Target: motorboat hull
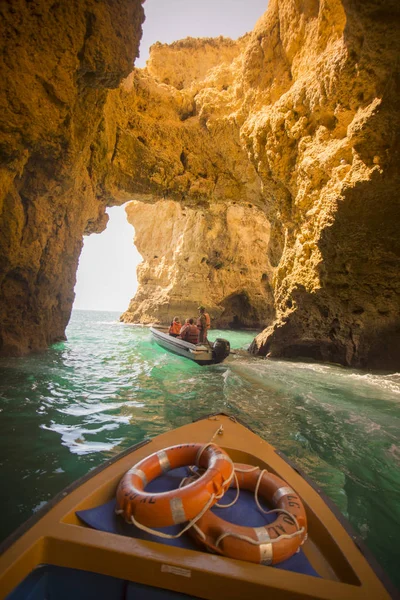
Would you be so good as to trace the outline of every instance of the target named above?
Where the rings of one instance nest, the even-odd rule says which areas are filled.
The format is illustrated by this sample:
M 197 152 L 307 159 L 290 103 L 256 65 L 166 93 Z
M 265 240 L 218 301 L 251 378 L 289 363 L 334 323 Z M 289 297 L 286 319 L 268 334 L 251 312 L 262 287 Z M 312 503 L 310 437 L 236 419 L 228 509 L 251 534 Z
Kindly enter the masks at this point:
M 192 344 L 163 332 L 156 328 L 153 327 L 149 329 L 154 339 L 160 346 L 169 351 L 189 359 L 200 365 L 206 365 L 217 364 L 223 361 L 227 357 L 222 355 L 218 357 L 213 349 L 213 344 Z

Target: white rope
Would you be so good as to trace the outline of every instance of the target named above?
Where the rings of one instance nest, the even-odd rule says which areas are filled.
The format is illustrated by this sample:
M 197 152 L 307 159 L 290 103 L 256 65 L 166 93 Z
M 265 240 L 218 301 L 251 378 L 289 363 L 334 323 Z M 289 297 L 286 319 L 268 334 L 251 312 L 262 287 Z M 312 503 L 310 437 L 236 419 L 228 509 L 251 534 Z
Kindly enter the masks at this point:
M 200 459 L 203 453 L 208 447 L 212 445 L 212 442 L 208 442 L 210 443 L 205 444 L 201 450 L 198 453 L 195 460 L 196 460 L 196 466 L 199 466 Z M 215 436 L 217 432 L 216 432 L 213 437 Z
M 198 480 L 197 479 L 201 476 L 194 477 L 192 474 L 192 476 L 184 477 L 181 481 L 178 487 L 178 489 L 180 489 L 186 485 L 188 485 L 193 482 Z
M 225 493 L 227 488 L 229 488 L 231 482 L 233 478 L 234 472 L 233 470 L 232 474 L 228 480 L 227 480 L 223 483 L 221 491 L 219 495 L 214 495 L 215 499 L 217 499 L 217 500 L 223 497 Z M 228 485 L 225 487 L 226 483 Z
M 242 469 L 235 467 L 234 468 L 234 477 L 235 479 L 237 492 L 235 497 L 233 501 L 229 504 L 225 505 L 223 505 L 216 503 L 215 507 L 216 506 L 220 508 L 228 508 L 232 506 L 238 501 L 240 493 L 240 488 L 238 478 L 236 474 L 237 472 L 240 473 L 249 473 L 255 471 L 259 469 L 259 467 L 255 466 L 255 467 L 247 469 Z
M 179 489 L 190 483 L 197 480 L 205 474 L 200 474 L 194 471 L 192 467 L 188 467 L 194 475 L 188 477 L 184 477 L 179 484 L 178 489 Z M 220 495 L 214 497 L 217 499 L 219 499 L 223 497 L 227 489 L 230 485 L 233 477 L 236 477 L 234 469 L 233 468 L 231 476 L 227 480 L 223 482 L 221 491 Z M 235 479 L 238 485 L 237 478 Z M 225 508 L 222 505 L 221 508 Z M 236 497 L 235 503 L 237 499 Z
M 258 492 L 262 477 L 266 469 L 260 471 L 255 490 L 255 499 L 257 506 L 261 512 L 265 514 L 280 513 L 286 514 L 293 522 L 297 529 L 296 535 L 298 535 L 301 529 L 297 520 L 295 516 L 287 510 L 278 508 L 274 509 L 268 511 L 264 510 L 260 504 L 258 497 Z M 278 539 L 280 538 L 275 538 Z
M 217 496 L 216 497 L 213 493 L 210 498 L 199 514 L 190 521 L 179 533 L 175 535 L 169 534 L 153 529 L 142 524 L 137 521 L 132 514 L 131 521 L 135 526 L 144 531 L 150 534 L 166 539 L 176 539 L 180 537 L 198 521 L 212 505 L 214 500 Z
M 197 470 L 191 465 L 190 464 L 187 468 L 192 474 L 192 475 L 197 477 L 198 478 L 201 476 L 200 471 L 201 470 L 205 472 L 205 469 L 199 467 L 195 467 L 197 468 Z
M 206 536 L 202 530 L 197 526 L 199 525 L 194 524 L 193 527 L 196 531 L 199 536 L 204 540 L 206 540 Z
M 219 544 L 224 538 L 229 536 L 238 539 L 245 541 L 253 545 L 259 546 L 266 544 L 265 540 L 263 541 L 255 540 L 249 537 L 239 534 L 232 532 L 225 532 L 218 537 L 215 544 L 218 549 Z M 292 539 L 297 536 L 301 534 L 305 531 L 303 527 L 299 530 L 291 534 L 282 534 L 276 538 L 270 539 L 267 543 L 277 543 L 282 539 Z
M 210 439 L 210 443 L 217 435 L 222 435 L 224 430 L 223 427 L 223 425 L 220 425 L 213 435 Z
M 239 496 L 240 492 L 238 479 L 236 473 L 234 469 L 233 473 L 234 479 L 235 477 L 237 491 L 234 500 L 229 504 L 223 505 L 216 503 L 215 506 L 217 506 L 219 508 L 228 508 L 232 506 L 236 503 L 239 498 Z
M 248 469 L 241 469 L 237 467 L 235 467 L 235 471 L 239 473 L 248 473 L 253 472 L 259 469 L 259 468 L 260 467 L 256 466 Z M 264 469 L 265 471 L 267 470 L 265 469 Z
M 169 534 L 153 529 L 142 524 L 135 519 L 132 514 L 128 523 L 132 523 L 138 528 L 152 535 L 166 539 L 176 539 L 182 536 L 186 531 L 192 527 L 195 527 L 197 532 L 205 539 L 205 535 L 201 531 L 195 524 L 207 511 L 214 503 L 214 500 L 217 500 L 223 497 L 234 476 L 236 480 L 238 492 L 234 501 L 230 505 L 221 506 L 221 508 L 226 508 L 233 505 L 237 501 L 239 494 L 239 486 L 233 463 L 232 464 L 232 472 L 229 478 L 222 483 L 221 492 L 219 495 L 212 494 L 203 509 L 176 535 Z M 193 475 L 190 477 L 183 478 L 180 483 L 178 489 L 185 486 L 189 482 L 194 481 L 202 476 L 195 472 L 192 466 L 189 467 Z M 209 443 L 205 444 L 196 457 L 196 466 L 199 467 L 200 458 L 205 450 L 212 445 L 211 441 Z M 221 425 L 215 432 L 211 439 L 212 440 L 217 434 L 223 432 L 223 426 Z M 115 509 L 115 514 L 119 515 L 124 513 L 124 510 L 119 510 Z
M 255 499 L 257 506 L 263 514 L 281 513 L 286 514 L 293 522 L 297 529 L 298 530 L 291 534 L 281 534 L 276 538 L 270 539 L 268 543 L 276 543 L 283 539 L 292 539 L 297 536 L 301 535 L 305 532 L 305 528 L 300 526 L 295 516 L 287 510 L 278 508 L 266 511 L 261 507 L 258 497 L 259 488 L 263 474 L 268 471 L 264 468 L 259 474 L 254 494 L 255 494 Z M 247 536 L 230 532 L 224 532 L 216 539 L 215 545 L 217 550 L 222 540 L 229 536 L 250 543 L 250 544 L 260 546 L 266 543 L 263 541 L 255 540 Z M 259 467 L 255 467 L 255 469 L 251 469 L 251 471 L 255 470 Z M 238 471 L 240 472 L 245 472 L 244 470 Z

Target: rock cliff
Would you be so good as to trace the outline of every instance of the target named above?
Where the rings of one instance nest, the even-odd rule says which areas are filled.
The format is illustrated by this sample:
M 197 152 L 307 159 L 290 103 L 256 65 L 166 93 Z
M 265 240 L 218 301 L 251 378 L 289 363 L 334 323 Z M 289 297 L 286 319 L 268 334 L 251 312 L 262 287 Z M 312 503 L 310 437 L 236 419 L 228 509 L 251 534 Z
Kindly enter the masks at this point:
M 156 43 L 146 69 L 133 71 L 117 89 L 136 53 L 142 15 L 139 1 L 71 3 L 71 14 L 64 3 L 38 2 L 26 4 L 20 0 L 21 12 L 8 4 L 0 10 L 8 34 L 1 52 L 7 84 L 0 93 L 4 110 L 0 112 L 2 217 L 0 301 L 2 352 L 40 347 L 62 335 L 72 304 L 76 265 L 84 233 L 99 231 L 105 226 L 104 206 L 134 201 L 127 212 L 137 231 L 137 244 L 145 260 L 140 271 L 140 288 L 123 319 L 139 321 L 165 320 L 202 302 L 211 309 L 216 322 L 268 327 L 251 345 L 255 354 L 290 357 L 303 356 L 355 366 L 398 368 L 400 356 L 399 118 L 399 8 L 395 0 L 272 0 L 252 32 L 235 42 L 224 38 L 199 40 L 189 38 L 168 46 Z
M 144 18 L 140 0 L 76 0 L 57 2 L 51 0 L 13 1 L 0 3 L 0 68 L 2 85 L 0 92 L 0 355 L 17 354 L 45 348 L 48 344 L 64 337 L 72 306 L 78 261 L 84 233 L 101 232 L 108 222 L 105 213 L 107 198 L 96 193 L 92 186 L 90 164 L 92 146 L 103 118 L 103 109 L 109 89 L 117 87 L 122 79 L 131 71 L 141 35 L 141 24 Z
M 399 269 L 400 237 L 397 230 L 400 213 L 398 190 L 399 178 L 398 27 L 399 9 L 394 2 L 297 1 L 273 2 L 250 35 L 238 41 L 236 47 L 226 40 L 196 41 L 189 39 L 169 46 L 155 45 L 146 71 L 134 73 L 110 99 L 125 108 L 125 119 L 119 122 L 114 164 L 107 174 L 114 196 L 149 203 L 161 197 L 177 200 L 185 207 L 208 209 L 221 202 L 243 206 L 249 203 L 263 214 L 268 235 L 264 271 L 275 300 L 263 314 L 277 318 L 253 343 L 251 351 L 263 355 L 290 357 L 303 356 L 347 365 L 395 368 L 400 364 L 400 286 Z M 146 261 L 146 276 L 131 309 L 137 320 L 156 314 L 142 304 L 145 296 L 153 298 L 160 265 Z M 163 321 L 167 299 L 176 303 L 176 287 L 166 282 L 159 297 L 163 307 L 156 316 Z M 168 267 L 181 269 L 182 254 L 175 254 Z M 219 301 L 210 293 L 201 300 L 213 309 Z M 142 227 L 137 207 L 131 215 L 136 227 Z M 204 46 L 204 62 L 196 60 L 202 42 Z M 147 256 L 151 256 L 152 237 L 148 235 Z M 157 240 L 157 256 L 162 254 Z

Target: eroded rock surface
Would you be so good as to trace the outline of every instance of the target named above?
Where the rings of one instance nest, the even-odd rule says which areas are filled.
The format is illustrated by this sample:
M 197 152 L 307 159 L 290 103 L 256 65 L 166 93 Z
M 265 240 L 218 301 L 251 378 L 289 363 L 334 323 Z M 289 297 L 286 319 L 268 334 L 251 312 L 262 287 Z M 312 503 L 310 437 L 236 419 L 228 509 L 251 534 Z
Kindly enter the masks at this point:
M 129 203 L 127 207 L 128 220 L 135 227 L 135 245 L 145 260 L 138 268 L 138 292 L 122 318 L 128 322 L 153 323 L 169 323 L 176 314 L 182 318 L 196 317 L 199 303 L 206 305 L 214 327 L 241 327 L 254 328 L 271 323 L 273 319 L 273 296 L 270 282 L 272 270 L 265 260 L 269 239 L 269 227 L 263 213 L 254 207 L 220 203 L 212 204 L 207 210 L 184 208 L 177 202 L 164 200 L 150 206 L 139 202 Z
M 42 2 L 50 11 L 36 15 L 37 3 L 21 4 L 21 17 L 10 17 L 11 5 L 1 9 L 7 24 L 7 43 L 3 48 L 3 68 L 8 79 L 0 97 L 6 111 L 0 112 L 3 204 L 1 249 L 3 349 L 38 347 L 61 336 L 71 308 L 76 265 L 83 233 L 104 228 L 104 206 L 135 200 L 131 214 L 146 261 L 140 270 L 141 286 L 124 319 L 140 321 L 169 318 L 168 301 L 178 313 L 202 300 L 222 320 L 224 299 L 244 288 L 250 302 L 239 304 L 241 322 L 266 324 L 276 318 L 251 346 L 254 353 L 288 357 L 305 356 L 356 366 L 398 368 L 400 357 L 399 117 L 399 8 L 395 0 L 273 0 L 252 33 L 238 40 L 184 40 L 168 46 L 155 45 L 147 69 L 133 71 L 118 89 L 110 91 L 129 70 L 129 58 L 135 55 L 141 16 L 139 2 L 130 1 L 71 4 L 71 16 L 64 5 Z M 250 254 L 247 238 L 232 252 L 237 234 L 246 225 L 265 232 L 247 278 L 241 271 Z M 165 222 L 162 236 L 156 229 L 157 207 L 167 207 L 184 232 L 176 253 L 168 246 L 179 237 Z M 244 217 L 223 231 L 223 243 L 211 237 L 225 219 L 242 211 Z M 201 254 L 197 236 L 193 242 L 191 269 L 183 270 L 193 227 L 203 240 L 205 252 Z M 173 271 L 186 276 L 186 298 L 171 281 Z M 224 248 L 221 268 L 212 265 L 213 243 Z M 197 298 L 199 262 L 207 284 Z M 39 37 L 37 20 L 58 34 Z M 200 214 L 211 220 L 210 230 L 202 228 Z M 230 323 L 235 316 L 232 305 L 226 313 Z M 163 299 L 156 315 L 156 298 Z M 236 256 L 228 271 L 229 256 Z
M 16 354 L 44 348 L 49 344 L 64 337 L 73 302 L 77 266 L 84 233 L 101 232 L 107 224 L 105 210 L 107 198 L 96 193 L 92 186 L 90 165 L 92 145 L 103 117 L 103 109 L 109 89 L 116 87 L 130 72 L 138 49 L 143 13 L 140 0 L 114 0 L 100 2 L 89 0 L 65 2 L 12 0 L 0 4 L 1 37 L 0 42 L 0 69 L 1 73 L 0 106 L 0 355 Z
M 398 70 L 399 40 L 397 34 L 399 9 L 394 2 L 289 1 L 273 2 L 250 36 L 237 41 L 241 51 L 234 57 L 233 46 L 223 45 L 221 56 L 229 46 L 232 57 L 217 64 L 211 57 L 208 42 L 204 41 L 207 70 L 183 59 L 186 51 L 190 55 L 191 40 L 169 46 L 156 45 L 147 70 L 135 73 L 110 100 L 124 105 L 125 119 L 119 122 L 119 135 L 109 179 L 114 197 L 130 197 L 150 203 L 158 196 L 173 198 L 186 206 L 210 206 L 217 202 L 251 203 L 263 212 L 270 232 L 265 262 L 273 291 L 276 321 L 254 340 L 251 351 L 264 355 L 293 357 L 302 356 L 349 365 L 396 368 L 400 363 L 400 274 L 399 195 L 399 102 Z M 145 283 L 138 295 L 140 299 L 148 289 Z M 193 51 L 199 53 L 198 42 Z

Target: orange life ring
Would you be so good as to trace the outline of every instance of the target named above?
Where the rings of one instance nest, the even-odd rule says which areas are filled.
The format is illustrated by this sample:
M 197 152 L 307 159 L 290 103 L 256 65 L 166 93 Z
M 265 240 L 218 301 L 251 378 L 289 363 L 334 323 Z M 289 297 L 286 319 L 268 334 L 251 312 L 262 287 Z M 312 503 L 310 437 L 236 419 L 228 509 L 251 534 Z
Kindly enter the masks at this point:
M 158 528 L 189 521 L 198 516 L 209 502 L 209 508 L 218 501 L 228 488 L 234 475 L 233 463 L 227 453 L 213 443 L 208 444 L 185 444 L 170 447 L 152 454 L 138 463 L 127 472 L 120 482 L 117 491 L 117 509 L 130 523 L 133 518 L 144 526 Z M 170 470 L 187 465 L 195 465 L 206 470 L 202 476 L 193 482 L 179 489 L 160 493 L 149 493 L 144 491 L 147 484 L 157 477 Z
M 211 551 L 229 557 L 257 563 L 270 564 L 277 564 L 292 556 L 306 538 L 307 522 L 304 506 L 299 496 L 284 480 L 273 474 L 253 466 L 235 463 L 234 467 L 238 480 L 239 488 L 255 492 L 257 484 L 259 495 L 276 509 L 284 510 L 273 523 L 260 527 L 247 527 L 230 523 L 219 517 L 209 510 L 202 516 L 190 530 L 193 537 Z M 289 538 L 284 536 L 294 536 Z

